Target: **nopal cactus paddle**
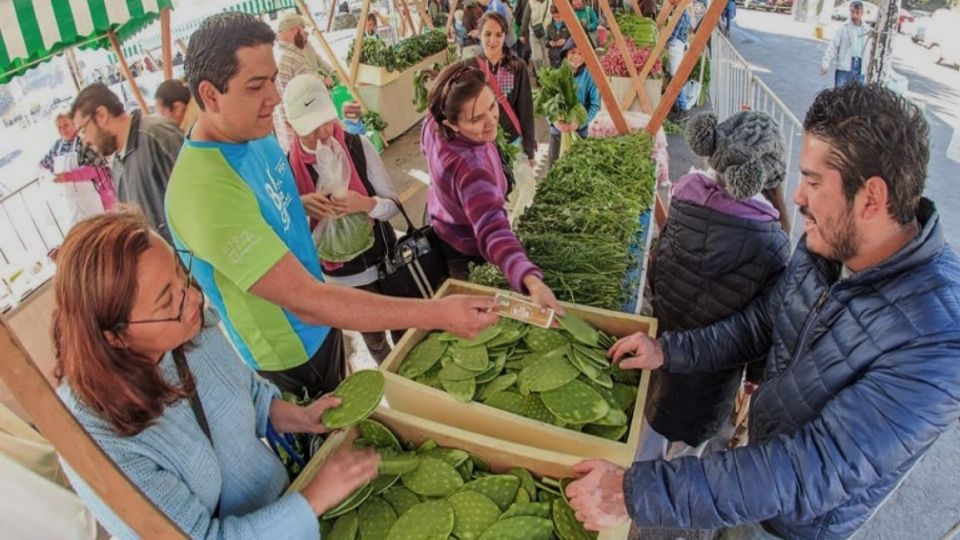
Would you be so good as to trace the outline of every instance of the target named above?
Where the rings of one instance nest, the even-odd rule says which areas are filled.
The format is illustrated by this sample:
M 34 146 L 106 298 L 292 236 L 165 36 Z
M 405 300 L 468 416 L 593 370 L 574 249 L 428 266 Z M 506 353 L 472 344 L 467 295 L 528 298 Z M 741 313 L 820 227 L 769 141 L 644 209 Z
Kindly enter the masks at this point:
M 385 382 L 383 373 L 377 370 L 363 370 L 354 373 L 341 382 L 332 395 L 341 399 L 341 405 L 325 411 L 322 418 L 324 425 L 329 429 L 337 429 L 349 427 L 367 418 L 377 407 L 383 396 Z

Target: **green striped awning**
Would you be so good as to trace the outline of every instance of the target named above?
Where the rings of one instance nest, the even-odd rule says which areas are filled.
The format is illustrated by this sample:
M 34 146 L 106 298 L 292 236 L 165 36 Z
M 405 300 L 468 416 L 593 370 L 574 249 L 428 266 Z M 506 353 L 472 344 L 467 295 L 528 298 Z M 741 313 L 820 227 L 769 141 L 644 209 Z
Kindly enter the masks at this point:
M 266 13 L 271 13 L 282 10 L 289 9 L 294 9 L 296 6 L 294 0 L 246 0 L 223 10 L 225 11 L 239 11 L 255 15 Z
M 76 46 L 83 48 L 110 48 L 106 33 L 112 29 L 121 41 L 138 32 L 157 18 L 161 9 L 173 6 L 174 0 L 0 0 L 0 84 L 49 59 L 66 48 Z

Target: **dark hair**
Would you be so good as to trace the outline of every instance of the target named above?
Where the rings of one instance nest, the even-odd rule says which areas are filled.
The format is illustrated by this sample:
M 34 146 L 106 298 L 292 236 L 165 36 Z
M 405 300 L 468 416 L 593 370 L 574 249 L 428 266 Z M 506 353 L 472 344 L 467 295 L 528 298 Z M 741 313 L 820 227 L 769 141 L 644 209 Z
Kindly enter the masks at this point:
M 369 13 L 367 16 L 366 21 L 368 22 L 372 20 L 374 23 L 378 23 L 377 16 L 373 13 Z
M 104 84 L 99 82 L 91 84 L 83 89 L 77 96 L 72 104 L 70 111 L 70 116 L 74 117 L 79 111 L 86 116 L 92 116 L 98 107 L 104 106 L 113 117 L 121 115 L 124 111 L 124 106 L 119 97 Z
M 181 102 L 179 103 L 188 104 L 191 98 L 191 94 L 189 89 L 183 80 L 166 80 L 158 88 L 155 94 L 155 98 L 161 102 L 166 107 L 172 107 L 174 103 Z
M 559 9 L 555 4 L 551 4 L 550 8 L 549 9 L 551 14 L 557 14 L 559 13 Z
M 826 142 L 832 147 L 827 159 L 827 164 L 841 174 L 844 197 L 850 206 L 867 178 L 879 177 L 886 183 L 889 193 L 888 210 L 892 218 L 901 224 L 907 224 L 915 219 L 918 205 L 924 188 L 929 157 L 929 127 L 920 109 L 902 97 L 877 84 L 864 85 L 855 84 L 827 90 L 820 93 L 807 113 L 804 122 L 804 131 Z
M 128 319 L 137 293 L 138 258 L 150 247 L 151 229 L 143 215 L 129 208 L 80 221 L 70 230 L 56 256 L 58 269 L 54 281 L 55 305 L 52 320 L 53 338 L 57 362 L 54 374 L 60 382 L 65 380 L 81 401 L 103 417 L 121 435 L 128 436 L 138 434 L 161 415 L 166 406 L 192 394 L 195 390 L 194 380 L 187 378 L 178 387 L 166 382 L 155 363 L 155 359 L 145 358 L 128 349 L 112 347 L 104 335 L 104 330 Z
M 482 32 L 482 29 L 487 22 L 493 20 L 500 26 L 505 35 L 505 38 L 502 46 L 503 56 L 502 64 L 512 71 L 517 71 L 521 69 L 525 69 L 525 64 L 522 59 L 517 56 L 512 47 L 507 46 L 506 37 L 509 33 L 509 27 L 508 22 L 504 16 L 497 12 L 493 11 L 489 11 L 480 18 L 477 28 Z
M 203 110 L 205 106 L 199 94 L 199 86 L 204 81 L 208 81 L 223 94 L 227 91 L 227 83 L 236 73 L 238 69 L 237 51 L 242 48 L 268 44 L 272 45 L 275 39 L 275 33 L 267 24 L 248 14 L 239 12 L 225 12 L 208 17 L 192 35 L 188 46 L 184 68 L 187 82 L 199 108 Z
M 483 8 L 475 4 L 469 5 L 464 8 L 463 23 L 464 27 L 467 32 L 479 29 L 480 25 L 480 21 L 484 13 Z
M 429 111 L 437 123 L 443 134 L 448 138 L 453 137 L 453 131 L 442 122 L 445 120 L 455 123 L 464 104 L 468 101 L 477 97 L 486 85 L 486 78 L 483 72 L 468 62 L 461 62 L 447 67 L 441 72 L 428 96 Z

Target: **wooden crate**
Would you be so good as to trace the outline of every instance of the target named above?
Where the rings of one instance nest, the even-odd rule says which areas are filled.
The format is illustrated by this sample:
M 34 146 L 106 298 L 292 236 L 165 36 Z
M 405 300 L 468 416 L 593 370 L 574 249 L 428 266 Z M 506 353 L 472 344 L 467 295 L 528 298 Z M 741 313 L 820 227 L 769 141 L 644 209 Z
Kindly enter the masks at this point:
M 514 467 L 528 468 L 536 477 L 547 476 L 555 478 L 573 477 L 572 466 L 581 461 L 579 457 L 552 452 L 500 440 L 448 426 L 381 406 L 371 417 L 389 428 L 399 437 L 418 445 L 428 439 L 434 440 L 438 445 L 464 450 L 483 459 L 489 463 L 494 472 L 503 473 Z M 345 444 L 351 444 L 356 436 L 356 429 L 336 433 L 327 440 L 291 485 L 288 491 L 299 491 L 312 479 L 326 458 L 335 450 Z M 625 522 L 621 527 L 600 533 L 599 540 L 627 540 L 630 524 Z
M 461 403 L 445 392 L 413 381 L 395 373 L 409 351 L 427 335 L 428 331 L 412 330 L 407 333 L 381 365 L 386 377 L 385 396 L 389 407 L 419 417 L 469 431 L 549 451 L 585 458 L 601 458 L 625 466 L 632 464 L 644 420 L 643 411 L 649 380 L 649 372 L 642 373 L 627 442 L 617 442 L 547 424 L 475 402 Z M 564 308 L 612 336 L 620 337 L 641 331 L 655 337 L 657 324 L 655 319 L 635 315 L 564 303 Z M 494 295 L 498 290 L 455 280 L 449 280 L 437 291 L 437 296 L 447 296 L 453 294 Z
M 447 52 L 443 51 L 426 58 L 404 71 L 392 72 L 381 67 L 361 64 L 358 73 L 357 90 L 370 110 L 377 111 L 388 124 L 382 135 L 388 140 L 393 140 L 407 131 L 421 120 L 426 113 L 417 113 L 413 103 L 414 92 L 413 81 L 417 70 L 430 67 L 435 63 L 446 65 Z

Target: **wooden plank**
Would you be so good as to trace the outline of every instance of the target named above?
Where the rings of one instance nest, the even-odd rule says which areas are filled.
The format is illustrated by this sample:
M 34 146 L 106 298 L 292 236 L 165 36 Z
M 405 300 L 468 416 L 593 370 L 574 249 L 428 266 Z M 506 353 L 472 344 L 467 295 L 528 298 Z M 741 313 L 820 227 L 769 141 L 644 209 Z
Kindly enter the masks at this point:
M 307 10 L 303 0 L 296 0 L 299 12 L 303 13 L 313 30 L 315 35 L 318 39 L 338 77 L 347 87 L 350 92 L 353 99 L 359 103 L 363 111 L 368 110 L 361 96 L 354 85 L 350 80 L 339 60 L 320 30 L 312 14 Z
M 665 23 L 673 10 L 677 5 L 669 0 L 664 0 L 656 19 L 656 24 L 658 28 L 662 29 Z
M 507 441 L 560 453 L 589 458 L 605 459 L 626 466 L 632 462 L 645 420 L 643 414 L 650 374 L 647 370 L 642 373 L 633 415 L 626 442 L 617 442 L 558 427 L 490 407 L 481 403 L 461 403 L 446 393 L 402 377 L 395 373 L 412 348 L 430 333 L 423 330 L 409 330 L 380 366 L 387 379 L 386 398 L 391 408 L 425 419 Z M 622 337 L 639 331 L 654 337 L 657 332 L 657 320 L 647 317 L 561 302 L 565 309 L 614 337 Z M 455 280 L 448 280 L 437 293 L 438 298 L 453 294 L 493 296 L 498 290 Z
M 369 12 L 370 0 L 364 0 L 362 6 L 360 22 L 357 27 L 355 35 L 353 55 L 350 68 L 349 79 L 349 85 L 355 85 L 357 81 L 357 75 L 359 68 L 359 64 L 364 38 L 364 22 Z
M 110 30 L 107 35 L 115 54 L 116 54 L 122 70 L 128 82 L 136 100 L 140 107 L 144 115 L 150 114 L 150 110 L 132 74 L 119 42 L 114 32 Z
M 171 9 L 168 7 L 161 10 L 160 18 L 162 45 L 162 56 L 164 75 L 165 80 L 173 79 L 172 48 Z
M 445 27 L 445 31 L 449 38 L 449 36 L 453 25 L 455 12 L 458 8 L 459 0 L 451 0 L 450 5 L 450 9 Z
M 336 15 L 336 11 L 338 6 L 338 0 L 331 0 L 331 5 L 327 23 L 326 31 L 328 32 L 332 31 L 333 21 Z M 301 14 L 312 16 L 310 12 L 305 10 L 301 8 L 299 10 Z M 303 3 L 301 0 L 298 0 L 298 5 Z
M 666 118 L 673 103 L 674 103 L 692 71 L 696 62 L 704 50 L 711 35 L 719 21 L 726 4 L 722 2 L 712 2 L 701 20 L 696 36 L 685 55 L 675 75 L 670 82 L 659 105 L 653 115 L 646 129 L 651 135 L 655 135 Z
M 642 110 L 649 115 L 652 111 L 652 107 L 643 85 L 643 79 L 640 79 L 637 71 L 631 59 L 631 55 L 616 19 L 610 6 L 608 0 L 600 0 L 600 6 L 603 13 L 607 20 L 614 38 L 615 43 L 625 62 L 633 87 L 633 91 L 630 95 L 630 99 L 621 104 L 622 109 L 627 110 L 633 100 L 633 92 L 639 96 Z
M 633 13 L 637 16 L 642 16 L 641 10 L 640 7 L 638 0 L 630 0 L 631 6 L 633 10 Z
M 554 4 L 558 9 L 561 16 L 570 31 L 578 49 L 584 57 L 587 68 L 590 72 L 615 126 L 620 134 L 629 134 L 629 129 L 619 104 L 604 73 L 595 51 L 583 27 L 579 22 L 568 0 L 555 0 Z
M 657 43 L 648 58 L 646 63 L 640 71 L 639 76 L 642 80 L 645 80 L 661 55 L 671 34 L 679 22 L 683 13 L 692 0 L 680 0 L 674 13 L 665 29 L 660 32 Z M 636 95 L 635 90 L 631 89 L 625 99 L 627 109 L 632 103 Z M 666 65 L 663 69 L 666 70 Z
M 425 6 L 425 0 L 412 0 L 414 3 L 421 18 L 421 31 L 425 25 L 426 26 L 431 29 L 434 29 L 434 25 L 432 20 L 429 15 L 429 13 Z
M 406 0 L 396 0 L 400 8 L 401 14 L 413 35 L 419 34 L 420 30 L 415 24 L 410 13 L 409 6 Z
M 20 346 L 4 322 L 0 324 L 0 377 L 8 386 L 42 433 L 53 445 L 67 463 L 88 485 L 99 498 L 141 538 L 188 538 L 185 534 L 142 493 L 119 469 L 65 407 L 36 365 Z

